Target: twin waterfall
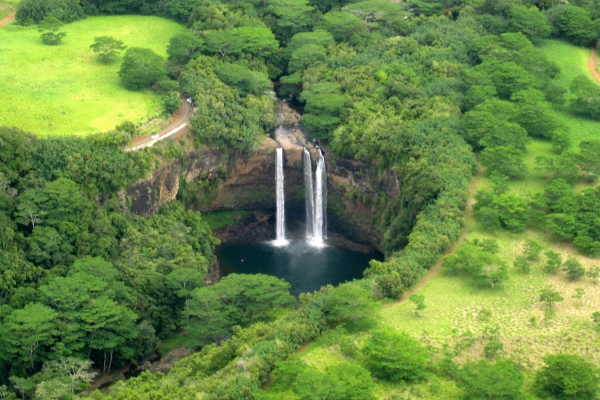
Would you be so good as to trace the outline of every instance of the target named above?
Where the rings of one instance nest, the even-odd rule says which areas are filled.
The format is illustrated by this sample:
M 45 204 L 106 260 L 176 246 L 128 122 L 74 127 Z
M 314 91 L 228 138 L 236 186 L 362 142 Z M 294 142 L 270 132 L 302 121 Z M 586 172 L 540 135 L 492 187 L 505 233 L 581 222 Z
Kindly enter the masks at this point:
M 304 147 L 303 159 L 306 202 L 306 240 L 311 246 L 318 247 L 324 247 L 327 236 L 326 205 L 327 201 L 327 182 L 325 161 L 321 151 L 319 148 L 319 157 L 316 163 L 316 170 L 313 183 L 313 178 L 311 156 L 310 152 Z M 276 240 L 272 243 L 276 246 L 284 246 L 289 243 L 285 237 L 285 214 L 283 160 L 283 148 L 276 148 Z

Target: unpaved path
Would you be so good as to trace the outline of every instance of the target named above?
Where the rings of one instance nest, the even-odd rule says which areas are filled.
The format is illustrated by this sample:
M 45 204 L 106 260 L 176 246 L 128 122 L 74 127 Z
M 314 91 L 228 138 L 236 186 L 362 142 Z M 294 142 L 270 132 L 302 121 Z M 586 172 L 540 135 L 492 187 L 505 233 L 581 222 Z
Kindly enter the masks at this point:
M 16 12 L 12 12 L 5 17 L 0 20 L 0 28 L 1 28 L 6 24 L 11 21 L 13 21 L 16 17 Z
M 441 267 L 445 256 L 454 253 L 458 247 L 462 244 L 465 238 L 468 234 L 473 229 L 475 222 L 472 215 L 472 207 L 475 202 L 474 197 L 478 189 L 478 185 L 483 175 L 483 167 L 478 163 L 478 172 L 472 180 L 469 186 L 468 197 L 464 212 L 465 225 L 458 239 L 452 247 L 447 251 L 421 280 L 416 286 L 409 291 L 404 293 L 401 299 L 396 302 L 387 304 L 386 307 L 395 307 L 408 301 L 409 296 L 418 292 L 433 278 L 437 276 L 441 271 Z
M 150 136 L 140 136 L 135 138 L 130 142 L 130 146 L 124 148 L 125 152 L 134 151 L 143 148 L 152 146 L 157 142 L 183 131 L 189 124 L 190 118 L 193 114 L 190 106 L 183 95 L 181 97 L 182 101 L 182 105 L 173 115 L 172 122 L 165 128 L 159 132 Z
M 596 49 L 595 47 L 591 47 L 591 53 L 590 58 L 588 62 L 588 69 L 589 71 L 597 82 L 600 83 L 600 73 L 597 68 L 597 56 Z

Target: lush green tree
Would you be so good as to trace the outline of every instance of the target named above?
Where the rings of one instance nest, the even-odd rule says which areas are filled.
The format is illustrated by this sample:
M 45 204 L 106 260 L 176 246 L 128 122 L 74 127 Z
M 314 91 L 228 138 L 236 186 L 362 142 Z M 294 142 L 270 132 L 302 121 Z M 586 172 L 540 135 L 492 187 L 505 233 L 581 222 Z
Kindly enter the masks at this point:
M 319 26 L 332 34 L 336 41 L 340 42 L 345 41 L 349 41 L 352 36 L 364 34 L 366 30 L 367 30 L 362 21 L 358 16 L 348 12 L 335 11 L 331 11 L 323 15 L 323 20 Z
M 354 364 L 342 363 L 326 368 L 325 372 L 320 372 L 313 369 L 307 369 L 298 375 L 293 386 L 295 391 L 302 399 L 313 400 L 323 399 L 325 398 L 335 400 L 370 400 L 375 398 L 371 393 L 375 387 L 371 374 L 361 366 Z
M 98 53 L 99 59 L 105 62 L 108 62 L 121 51 L 125 50 L 126 47 L 123 42 L 114 38 L 110 36 L 102 36 L 94 38 L 94 43 L 89 47 L 96 53 Z
M 267 75 L 249 69 L 237 64 L 232 64 L 226 63 L 215 68 L 215 72 L 219 79 L 225 83 L 237 89 L 241 95 L 245 96 L 249 94 L 256 95 L 261 95 L 272 87 Z
M 347 283 L 340 286 L 326 296 L 323 301 L 323 311 L 328 321 L 332 324 L 336 324 L 342 322 L 349 326 L 354 325 L 358 327 L 371 324 L 373 315 L 376 305 L 372 298 L 371 293 L 358 285 L 351 283 Z M 330 286 L 327 290 L 331 290 Z
M 506 146 L 487 147 L 481 152 L 482 163 L 486 169 L 490 174 L 495 172 L 514 178 L 519 178 L 526 174 L 527 167 L 524 163 L 524 155 L 523 151 L 511 145 Z
M 561 269 L 562 265 L 562 258 L 560 254 L 552 251 L 548 251 L 544 253 L 546 254 L 547 259 L 546 263 L 544 267 L 544 271 L 550 274 L 555 274 Z
M 516 112 L 515 121 L 525 128 L 530 136 L 541 137 L 549 140 L 560 125 L 553 116 L 544 98 L 543 93 L 535 89 L 526 89 L 512 95 L 511 99 L 516 103 Z
M 130 47 L 126 52 L 119 72 L 123 85 L 130 90 L 138 90 L 143 88 L 150 87 L 159 81 L 165 78 L 166 74 L 166 68 L 163 59 L 150 49 L 137 47 Z
M 465 399 L 482 399 L 486 398 L 511 399 L 520 399 L 524 380 L 520 367 L 510 360 L 499 360 L 494 363 L 484 360 L 466 363 L 457 373 L 457 381 L 458 385 L 463 391 Z
M 309 90 L 304 90 L 301 94 L 301 99 L 306 100 L 305 113 L 303 116 L 302 122 L 304 126 L 318 137 L 326 137 L 328 133 L 335 129 L 341 121 L 340 116 L 345 109 L 346 99 L 340 92 L 338 85 L 327 83 L 318 83 L 311 86 Z
M 38 30 L 42 33 L 41 38 L 44 43 L 50 45 L 56 45 L 60 43 L 62 39 L 66 36 L 66 32 L 57 32 L 62 27 L 63 23 L 59 19 L 55 17 L 50 15 L 45 17 L 38 25 Z
M 5 317 L 3 322 L 0 326 L 0 350 L 0 357 L 14 365 L 20 365 L 34 371 L 35 364 L 43 358 L 48 346 L 52 345 L 55 341 L 55 337 L 57 333 L 57 328 L 56 323 L 57 313 L 45 306 L 40 304 L 29 304 L 22 309 L 13 311 Z
M 498 211 L 501 224 L 505 228 L 514 232 L 520 232 L 524 230 L 528 218 L 529 210 L 529 205 L 527 200 L 512 193 L 505 193 L 493 199 L 494 208 Z
M 309 0 L 271 0 L 266 10 L 274 16 L 274 23 L 272 27 L 278 39 L 286 41 L 296 33 L 301 31 L 305 31 L 314 24 L 316 18 L 313 17 L 315 8 L 309 4 Z
M 396 382 L 414 382 L 424 379 L 427 375 L 426 369 L 428 360 L 430 356 L 426 349 L 415 339 L 406 333 L 399 333 L 390 329 L 385 330 L 377 330 L 373 331 L 371 337 L 366 341 L 363 349 L 370 369 L 373 375 L 380 378 Z
M 526 36 L 534 43 L 538 43 L 543 39 L 551 35 L 551 28 L 547 21 L 545 15 L 540 12 L 537 7 L 514 6 L 510 8 L 508 15 L 510 19 L 509 26 L 512 32 L 521 32 Z
M 203 40 L 189 32 L 176 35 L 170 39 L 167 49 L 168 59 L 171 61 L 181 64 L 186 64 L 191 59 L 199 55 L 204 46 Z
M 570 92 L 574 97 L 571 103 L 572 108 L 577 112 L 595 119 L 600 119 L 600 89 L 587 77 L 582 75 L 573 79 L 570 88 Z
M 289 293 L 289 283 L 271 276 L 261 274 L 247 275 L 231 274 L 224 278 L 215 285 L 197 288 L 192 292 L 184 314 L 188 319 L 189 329 L 195 333 L 198 339 L 193 342 L 197 345 L 209 338 L 218 344 L 229 335 L 231 328 L 235 325 L 248 323 L 260 314 L 269 313 L 281 307 L 291 306 L 295 301 Z
M 484 250 L 480 247 L 470 243 L 463 243 L 454 254 L 449 255 L 444 258 L 443 267 L 448 273 L 467 276 L 475 280 L 479 285 L 494 288 L 499 284 L 506 280 L 508 276 L 506 264 L 497 256 Z
M 523 250 L 526 257 L 529 260 L 535 261 L 539 259 L 539 256 L 542 250 L 543 250 L 543 246 L 539 243 L 533 240 L 526 240 Z
M 568 354 L 556 354 L 552 355 L 547 355 L 544 360 L 546 365 L 536 374 L 535 383 L 540 396 L 545 397 L 553 397 L 559 399 L 592 399 L 596 398 L 599 392 L 600 377 L 597 366 L 591 362 L 578 355 Z
M 576 258 L 571 256 L 564 262 L 562 268 L 566 273 L 570 280 L 577 280 L 584 276 L 585 276 L 586 270 Z
M 86 17 L 82 8 L 77 0 L 22 0 L 19 4 L 16 16 L 17 20 L 22 23 L 38 23 L 48 16 L 54 17 L 65 23 L 71 22 Z
M 289 71 L 291 73 L 304 71 L 308 67 L 326 60 L 326 50 L 323 46 L 315 44 L 307 44 L 297 49 L 292 52 L 289 64 Z
M 553 307 L 554 303 L 564 301 L 564 299 L 561 294 L 561 293 L 556 290 L 553 286 L 546 286 L 541 290 L 540 295 L 540 301 L 545 303 L 547 307 Z
M 595 25 L 590 16 L 589 12 L 583 8 L 572 5 L 567 5 L 559 8 L 553 16 L 553 23 L 559 30 L 563 34 L 575 43 L 581 45 L 588 45 L 596 41 L 599 37 L 599 33 Z

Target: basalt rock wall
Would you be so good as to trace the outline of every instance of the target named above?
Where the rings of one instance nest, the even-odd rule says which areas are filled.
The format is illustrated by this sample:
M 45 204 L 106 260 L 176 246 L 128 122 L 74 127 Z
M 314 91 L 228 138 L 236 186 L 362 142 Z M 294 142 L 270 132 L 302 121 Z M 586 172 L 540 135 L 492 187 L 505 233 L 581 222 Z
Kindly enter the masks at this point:
M 126 191 L 131 200 L 131 211 L 141 215 L 149 215 L 157 211 L 160 205 L 171 201 L 178 197 L 191 207 L 203 212 L 240 209 L 272 213 L 275 208 L 275 150 L 279 144 L 284 148 L 286 215 L 304 220 L 304 203 L 303 146 L 309 147 L 314 162 L 318 156 L 318 151 L 311 143 L 306 141 L 301 131 L 292 128 L 284 135 L 277 135 L 274 139 L 266 137 L 262 145 L 256 151 L 249 153 L 222 150 L 217 147 L 207 146 L 188 152 L 183 160 L 174 160 L 153 171 L 150 176 L 130 186 Z M 383 195 L 390 199 L 399 196 L 400 188 L 396 178 L 392 172 L 376 172 L 372 166 L 353 160 L 333 157 L 326 147 L 322 147 L 326 160 L 328 172 L 328 230 L 339 235 L 329 235 L 332 241 L 339 241 L 340 235 L 356 243 L 367 244 L 381 251 L 383 236 L 378 224 L 381 208 L 377 201 Z

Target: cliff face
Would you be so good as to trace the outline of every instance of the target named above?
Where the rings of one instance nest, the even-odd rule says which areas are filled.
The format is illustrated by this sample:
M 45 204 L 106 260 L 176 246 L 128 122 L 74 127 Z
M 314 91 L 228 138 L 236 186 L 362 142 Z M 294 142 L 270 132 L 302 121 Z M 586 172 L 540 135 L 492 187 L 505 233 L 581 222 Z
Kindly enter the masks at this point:
M 156 212 L 160 205 L 172 201 L 178 196 L 191 207 L 203 212 L 240 209 L 272 213 L 275 208 L 275 150 L 279 144 L 284 150 L 286 213 L 304 220 L 304 209 L 305 193 L 303 169 L 303 149 L 305 145 L 311 152 L 313 164 L 318 157 L 318 151 L 311 143 L 307 143 L 301 131 L 290 127 L 278 129 L 274 139 L 266 138 L 261 146 L 252 153 L 225 152 L 216 147 L 208 146 L 194 150 L 186 154 L 185 161 L 175 160 L 154 171 L 151 176 L 132 185 L 126 191 L 131 200 L 131 211 L 145 216 Z M 366 243 L 379 249 L 383 238 L 375 222 L 379 214 L 377 204 L 371 201 L 384 193 L 389 197 L 399 196 L 399 185 L 392 173 L 376 174 L 369 165 L 350 160 L 333 158 L 325 147 L 324 152 L 328 169 L 328 212 L 329 230 L 340 234 L 357 243 Z M 333 234 L 331 239 L 336 240 Z

